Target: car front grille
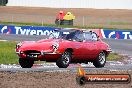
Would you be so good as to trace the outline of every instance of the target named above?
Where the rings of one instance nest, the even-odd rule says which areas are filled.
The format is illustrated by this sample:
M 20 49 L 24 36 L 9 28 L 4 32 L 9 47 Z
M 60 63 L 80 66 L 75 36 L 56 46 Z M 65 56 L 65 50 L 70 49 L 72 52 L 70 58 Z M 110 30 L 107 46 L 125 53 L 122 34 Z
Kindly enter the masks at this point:
M 41 53 L 41 52 L 34 50 L 26 50 L 28 51 L 24 51 L 24 52 L 26 55 L 31 54 L 40 55 Z

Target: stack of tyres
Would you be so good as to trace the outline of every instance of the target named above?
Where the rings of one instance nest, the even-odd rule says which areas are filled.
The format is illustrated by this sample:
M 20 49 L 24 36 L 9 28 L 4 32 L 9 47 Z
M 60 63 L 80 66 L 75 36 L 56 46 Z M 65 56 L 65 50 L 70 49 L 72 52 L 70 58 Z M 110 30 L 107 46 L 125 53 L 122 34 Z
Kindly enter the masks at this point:
M 60 20 L 56 19 L 55 22 L 56 25 L 73 25 L 73 20 Z
M 72 25 L 73 25 L 73 20 L 70 20 L 69 24 Z
M 61 23 L 61 25 L 73 25 L 73 20 L 63 20 Z

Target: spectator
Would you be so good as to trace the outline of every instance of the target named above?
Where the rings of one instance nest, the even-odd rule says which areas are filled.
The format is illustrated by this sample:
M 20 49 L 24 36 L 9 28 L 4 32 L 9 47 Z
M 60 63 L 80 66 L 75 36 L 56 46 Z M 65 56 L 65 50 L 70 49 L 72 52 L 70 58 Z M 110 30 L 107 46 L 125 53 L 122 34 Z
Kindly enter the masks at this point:
M 65 16 L 64 15 L 64 20 L 71 20 L 75 19 L 75 17 L 71 12 L 67 12 Z
M 61 24 L 64 19 L 63 19 L 65 15 L 66 14 L 62 11 L 60 11 L 56 18 L 55 23 L 55 24 L 60 25 L 61 25 Z
M 65 20 L 64 24 L 68 23 L 66 24 L 70 25 L 73 25 L 73 21 L 75 18 L 75 17 L 71 12 L 67 12 L 65 16 L 64 17 L 64 22 Z

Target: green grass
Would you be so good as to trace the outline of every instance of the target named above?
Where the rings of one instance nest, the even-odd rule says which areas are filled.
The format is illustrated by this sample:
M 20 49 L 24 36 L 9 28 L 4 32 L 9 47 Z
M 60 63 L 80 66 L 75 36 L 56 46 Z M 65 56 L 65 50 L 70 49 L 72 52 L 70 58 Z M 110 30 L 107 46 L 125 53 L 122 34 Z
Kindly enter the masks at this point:
M 50 24 L 46 24 L 34 23 L 30 23 L 16 22 L 0 22 L 0 24 L 9 25 L 23 26 L 44 26 L 55 27 L 68 28 L 76 28 L 89 29 L 112 29 L 110 30 L 115 29 L 113 30 L 117 29 L 118 31 L 118 29 L 123 30 L 132 30 L 132 29 L 126 28 L 125 29 L 113 27 L 107 27 L 95 24 L 94 24 L 87 26 L 77 26 L 63 25 Z M 120 24 L 118 21 L 117 23 L 112 22 L 112 23 L 109 24 L 113 25 Z M 123 24 L 123 23 L 122 22 L 122 24 Z M 124 22 L 124 24 L 125 24 L 125 23 Z M 126 24 L 127 24 L 127 23 L 126 22 Z
M 110 53 L 110 54 L 107 58 L 108 61 L 116 61 L 120 59 L 122 59 L 123 56 L 120 55 L 116 53 Z
M 0 44 L 0 64 L 18 64 L 18 57 L 15 52 L 15 45 L 18 43 L 16 42 L 11 41 L 7 41 L 5 42 L 1 41 Z M 113 53 L 109 55 L 107 59 L 107 60 L 111 61 L 112 60 L 117 60 L 121 59 L 122 56 L 119 55 L 115 53 Z M 35 62 L 38 63 L 42 63 L 40 62 Z
M 0 64 L 17 64 L 18 62 L 18 58 L 15 52 L 15 48 L 16 42 L 0 42 Z

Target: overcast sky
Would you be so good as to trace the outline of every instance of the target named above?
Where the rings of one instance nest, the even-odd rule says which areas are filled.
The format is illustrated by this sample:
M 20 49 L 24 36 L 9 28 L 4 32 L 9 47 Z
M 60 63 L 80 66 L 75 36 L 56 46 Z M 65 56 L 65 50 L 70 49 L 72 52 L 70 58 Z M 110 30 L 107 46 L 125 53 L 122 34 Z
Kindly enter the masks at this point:
M 132 0 L 9 0 L 9 3 L 6 5 L 11 6 L 31 6 L 36 7 L 34 6 L 39 7 L 51 7 L 55 8 L 53 7 L 58 8 L 91 8 L 106 9 L 132 9 Z

